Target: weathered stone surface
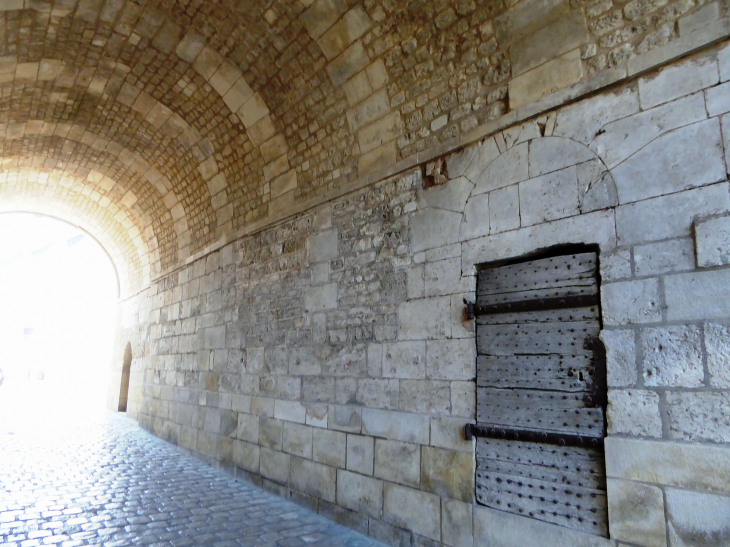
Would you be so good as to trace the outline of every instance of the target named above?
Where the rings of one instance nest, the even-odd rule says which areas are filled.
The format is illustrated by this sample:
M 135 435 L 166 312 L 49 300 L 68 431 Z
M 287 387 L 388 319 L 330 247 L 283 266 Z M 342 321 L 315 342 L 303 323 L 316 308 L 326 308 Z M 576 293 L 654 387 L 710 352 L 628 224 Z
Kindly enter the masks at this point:
M 702 93 L 698 93 L 688 97 L 608 123 L 601 128 L 601 132 L 595 136 L 590 146 L 610 169 L 614 167 L 632 155 L 662 134 L 677 128 L 706 119 L 706 113 Z
M 424 190 L 420 196 L 420 207 L 432 207 L 454 211 L 459 213 L 463 211 L 467 199 L 473 188 L 473 184 L 469 180 L 464 177 L 460 177 L 449 181 L 444 185 L 437 186 Z
M 605 325 L 623 325 L 635 323 L 649 323 L 661 320 L 659 289 L 658 281 L 654 278 L 644 280 L 628 281 L 609 284 L 602 287 L 601 298 Z
M 708 114 L 711 116 L 718 116 L 730 112 L 730 85 L 726 83 L 706 90 L 706 103 Z
M 383 376 L 387 378 L 426 378 L 426 346 L 425 342 L 415 342 L 397 342 L 384 345 L 383 354 Z
M 471 503 L 474 497 L 474 468 L 475 464 L 473 455 L 462 452 L 456 452 L 438 448 L 424 447 L 422 451 L 421 474 L 421 487 L 426 490 L 445 497 Z M 377 463 L 377 446 L 376 448 L 376 465 Z
M 704 324 L 704 340 L 707 359 L 707 365 L 710 376 L 710 384 L 715 387 L 719 387 L 726 388 L 730 387 L 730 329 L 726 324 L 710 323 Z
M 620 203 L 628 203 L 717 182 L 726 179 L 719 120 L 711 119 L 702 122 L 683 127 L 662 135 L 612 170 L 618 193 Z
M 664 504 L 663 494 L 660 488 L 623 480 L 609 479 L 607 483 L 607 492 L 609 505 L 610 525 L 610 533 L 613 538 L 634 542 L 651 547 L 667 547 Z
M 553 135 L 566 137 L 587 145 L 596 138 L 605 125 L 639 112 L 639 99 L 638 94 L 634 89 L 624 88 L 617 91 L 586 99 L 564 108 L 558 112 Z
M 279 420 L 270 418 L 267 416 L 263 415 L 259 417 L 259 444 L 266 447 L 278 450 L 281 450 L 283 435 L 283 422 Z
M 414 443 L 427 444 L 429 432 L 429 416 L 373 409 L 363 409 L 362 416 L 363 433 L 377 437 L 381 437 Z
M 534 102 L 545 96 L 567 87 L 579 81 L 583 75 L 580 57 L 580 49 L 574 49 L 509 81 L 510 106 L 514 108 Z
M 287 484 L 289 477 L 289 469 L 291 456 L 282 452 L 262 447 L 260 450 L 260 472 L 262 476 L 270 480 L 283 484 Z
M 314 287 L 309 287 L 306 291 L 304 297 L 304 305 L 306 310 L 311 313 L 329 309 L 336 308 L 338 300 L 338 287 L 336 283 L 332 283 L 326 285 Z
M 338 503 L 350 509 L 366 514 L 375 518 L 380 518 L 382 513 L 383 493 L 383 483 L 379 480 L 342 470 L 338 470 L 337 475 L 337 495 Z
M 528 226 L 547 222 L 579 214 L 579 206 L 577 176 L 575 167 L 570 167 L 528 180 L 519 184 L 521 226 Z
M 386 521 L 410 529 L 416 533 L 437 541 L 440 539 L 440 505 L 438 496 L 412 489 L 392 484 L 386 484 L 384 490 L 384 507 L 383 516 Z
M 488 235 L 490 231 L 490 220 L 489 193 L 485 193 L 473 196 L 468 200 L 464 208 L 463 219 L 460 226 L 460 240 L 466 240 Z
M 625 249 L 618 249 L 611 253 L 607 253 L 601 256 L 600 265 L 600 272 L 602 281 L 606 282 L 619 280 L 631 277 L 631 250 Z
M 455 212 L 432 208 L 429 208 L 418 212 L 413 218 L 411 224 L 411 249 L 413 253 L 450 244 L 459 240 L 459 228 L 461 221 L 461 214 Z
M 667 489 L 666 497 L 669 537 L 671 547 L 689 545 L 700 547 L 706 547 L 725 544 L 730 538 L 730 501 L 727 497 L 675 489 Z
M 489 233 L 494 234 L 509 230 L 515 229 L 520 227 L 520 209 L 518 189 L 518 185 L 514 185 L 493 191 L 488 194 L 491 205 L 489 213 Z
M 233 447 L 232 460 L 234 465 L 252 473 L 259 473 L 259 460 L 260 448 L 258 445 L 239 441 L 233 441 Z
M 465 503 L 454 500 L 442 500 L 441 522 L 442 526 L 441 535 L 441 542 L 452 547 L 473 547 L 472 512 L 472 503 Z
M 551 172 L 556 171 L 593 159 L 594 155 L 590 149 L 570 139 L 555 137 L 546 137 L 531 140 L 529 152 L 529 173 L 532 178 Z
M 420 474 L 420 449 L 418 445 L 386 440 L 376 439 L 375 446 L 374 475 L 383 479 L 412 486 L 419 486 Z
M 473 192 L 474 195 L 479 194 L 514 184 L 521 181 L 526 180 L 529 176 L 529 164 L 528 157 L 529 147 L 528 143 L 522 143 L 508 150 L 496 157 L 474 182 L 475 186 Z
M 692 58 L 664 69 L 655 75 L 639 79 L 639 91 L 642 109 L 647 109 L 697 91 L 718 83 L 719 77 L 716 60 L 709 56 L 704 56 L 697 58 Z
M 332 260 L 339 256 L 338 249 L 339 238 L 338 237 L 338 232 L 335 228 L 321 233 L 314 234 L 309 238 L 308 245 L 308 253 L 310 263 L 322 262 Z
M 346 434 L 340 432 L 317 428 L 312 428 L 312 459 L 316 461 L 330 466 L 344 468 L 346 461 Z M 286 443 L 286 427 L 285 429 L 285 445 Z
M 697 249 L 697 266 L 706 267 L 730 264 L 730 216 L 722 216 L 720 217 L 697 221 L 694 228 L 696 251 Z
M 666 394 L 667 402 L 666 411 L 669 424 L 669 431 L 671 438 L 686 440 L 701 440 L 725 443 L 730 442 L 730 422 L 721 418 L 730 412 L 730 395 L 726 392 L 671 392 Z
M 373 437 L 354 435 L 348 435 L 347 440 L 347 458 L 346 465 L 347 469 L 361 474 L 372 475 L 374 468 L 374 441 Z
M 451 330 L 451 326 L 449 314 L 450 302 L 449 297 L 435 297 L 415 300 L 401 304 L 398 308 L 398 321 L 399 327 L 398 338 L 402 340 L 429 340 L 449 337 Z
M 722 318 L 730 315 L 730 270 L 716 270 L 672 275 L 665 277 L 665 296 L 667 308 L 667 316 L 669 320 L 689 320 Z
M 697 217 L 725 212 L 730 208 L 726 184 L 718 184 L 681 193 L 664 196 L 619 207 L 616 212 L 616 224 L 620 245 L 627 245 L 653 241 L 676 237 L 689 236 L 693 219 Z
M 543 25 L 540 29 L 514 44 L 510 49 L 510 57 L 513 69 L 513 75 L 518 75 L 530 69 L 555 58 L 584 44 L 588 39 L 588 34 L 583 17 L 574 14 L 570 14 Z
M 469 339 L 447 340 L 427 341 L 426 346 L 427 362 L 426 377 L 430 379 L 453 380 L 469 380 L 474 378 L 476 374 L 476 347 L 473 341 Z
M 607 437 L 606 442 L 606 462 L 607 476 L 642 482 L 680 487 L 692 490 L 703 490 L 721 493 L 730 493 L 730 469 L 729 448 L 717 445 L 706 445 L 632 439 L 615 437 Z
M 702 384 L 704 377 L 701 348 L 701 338 L 699 328 L 694 326 L 671 326 L 664 328 L 653 328 L 641 330 L 641 339 L 644 361 L 643 366 L 644 384 L 648 386 L 698 387 Z
M 635 384 L 637 379 L 636 363 L 635 332 L 632 330 L 601 330 L 600 337 L 606 349 L 607 371 L 607 379 L 609 387 L 620 387 L 631 386 Z
M 334 503 L 336 495 L 335 491 L 336 479 L 336 472 L 335 468 L 292 456 L 289 481 L 291 485 L 298 490 L 308 495 Z
M 695 261 L 694 246 L 690 238 L 682 238 L 646 245 L 638 246 L 634 248 L 635 271 L 637 276 L 644 276 L 661 274 L 671 272 L 679 272 L 693 269 Z
M 537 520 L 511 514 L 477 505 L 473 507 L 474 532 L 474 545 L 498 545 L 502 547 L 522 547 L 533 544 L 555 547 L 568 545 L 578 547 L 608 547 L 614 543 L 598 536 L 586 534 Z
M 283 428 L 283 451 L 289 453 L 297 455 L 306 458 L 312 459 L 312 428 L 308 426 L 285 422 Z
M 431 445 L 442 448 L 473 454 L 474 448 L 474 442 L 464 440 L 464 431 L 465 421 L 461 418 L 437 417 L 431 419 L 431 432 L 430 441 Z
M 653 437 L 662 437 L 662 424 L 659 407 L 659 397 L 655 392 L 638 390 L 609 390 L 608 417 L 608 434 L 624 434 Z

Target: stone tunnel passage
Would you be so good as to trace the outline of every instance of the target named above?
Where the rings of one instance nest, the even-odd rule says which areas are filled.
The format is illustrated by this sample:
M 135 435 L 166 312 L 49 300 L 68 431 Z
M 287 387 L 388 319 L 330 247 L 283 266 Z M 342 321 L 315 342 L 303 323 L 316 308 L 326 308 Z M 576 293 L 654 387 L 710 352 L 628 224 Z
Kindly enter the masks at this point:
M 170 546 L 277 546 L 286 547 L 315 546 L 380 547 L 378 543 L 281 498 L 235 479 L 140 429 L 133 420 L 111 412 L 89 415 L 83 420 L 61 422 L 57 417 L 28 419 L 24 411 L 8 412 L 6 405 L 0 406 L 0 546 L 13 547 L 55 544 L 66 546 L 98 545 L 113 546 L 141 545 Z

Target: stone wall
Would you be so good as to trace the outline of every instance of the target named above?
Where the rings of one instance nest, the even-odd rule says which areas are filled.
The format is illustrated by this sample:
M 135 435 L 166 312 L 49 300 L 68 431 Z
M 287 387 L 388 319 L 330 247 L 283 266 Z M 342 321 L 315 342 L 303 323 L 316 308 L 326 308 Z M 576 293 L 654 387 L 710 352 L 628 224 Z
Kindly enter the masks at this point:
M 434 166 L 412 169 L 231 243 L 164 278 L 123 304 L 118 348 L 131 339 L 135 359 L 129 412 L 151 431 L 241 476 L 392 545 L 623 545 L 721 545 L 730 540 L 730 256 L 730 197 L 727 170 L 730 142 L 730 48 L 725 43 L 611 89 L 500 131 L 444 158 L 448 181 L 424 191 L 424 178 Z M 474 324 L 462 321 L 462 299 L 475 300 L 475 265 L 522 256 L 557 244 L 596 244 L 600 250 L 602 337 L 607 349 L 609 397 L 606 454 L 610 539 L 595 537 L 474 505 L 474 445 L 463 440 L 463 426 L 475 417 L 475 363 Z

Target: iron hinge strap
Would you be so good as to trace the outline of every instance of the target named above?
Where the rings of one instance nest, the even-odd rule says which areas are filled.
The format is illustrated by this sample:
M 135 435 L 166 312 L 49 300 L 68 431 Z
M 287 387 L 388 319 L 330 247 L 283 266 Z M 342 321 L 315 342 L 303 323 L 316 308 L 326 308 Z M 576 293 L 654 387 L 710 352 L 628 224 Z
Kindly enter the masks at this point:
M 484 315 L 538 311 L 572 308 L 581 308 L 595 306 L 599 303 L 598 294 L 590 294 L 586 295 L 576 295 L 535 299 L 509 302 L 487 305 L 477 305 L 471 302 L 465 301 L 464 320 L 472 320 L 477 316 Z
M 598 447 L 603 446 L 604 441 L 603 437 L 594 437 L 579 435 L 541 431 L 521 430 L 493 427 L 480 424 L 475 424 L 467 423 L 464 429 L 464 436 L 465 440 L 471 440 L 475 437 L 520 441 L 549 444 L 560 446 L 591 447 Z

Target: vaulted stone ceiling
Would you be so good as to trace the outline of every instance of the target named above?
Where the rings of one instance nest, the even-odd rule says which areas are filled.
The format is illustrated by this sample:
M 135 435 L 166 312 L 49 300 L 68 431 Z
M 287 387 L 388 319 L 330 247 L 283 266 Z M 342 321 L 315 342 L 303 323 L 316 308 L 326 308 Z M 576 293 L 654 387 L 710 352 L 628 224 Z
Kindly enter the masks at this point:
M 222 241 L 260 226 L 381 170 L 439 146 L 447 148 L 456 137 L 537 98 L 528 87 L 516 85 L 520 76 L 554 56 L 573 56 L 578 78 L 625 64 L 629 57 L 672 39 L 676 16 L 695 7 L 694 0 L 622 3 L 599 0 L 586 3 L 544 0 L 519 11 L 507 0 L 0 0 L 0 127 L 2 154 L 0 173 L 0 211 L 35 211 L 74 221 L 98 238 L 114 258 L 126 294 Z M 530 38 L 545 25 L 553 35 Z

